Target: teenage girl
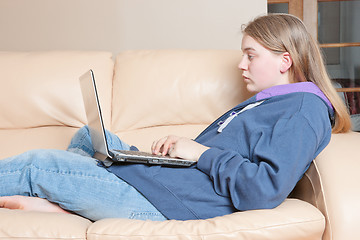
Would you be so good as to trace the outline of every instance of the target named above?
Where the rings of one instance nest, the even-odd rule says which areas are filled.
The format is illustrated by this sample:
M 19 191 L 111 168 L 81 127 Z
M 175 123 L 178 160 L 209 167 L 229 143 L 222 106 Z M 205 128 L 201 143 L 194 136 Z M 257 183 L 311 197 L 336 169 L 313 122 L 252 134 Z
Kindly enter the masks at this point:
M 93 220 L 111 217 L 160 220 L 173 219 L 183 220 L 194 219 L 204 219 L 244 210 L 273 208 L 281 204 L 304 174 L 312 161 L 328 144 L 332 133 L 347 132 L 350 128 L 350 119 L 346 108 L 333 87 L 326 71 L 318 45 L 309 34 L 301 20 L 285 13 L 258 17 L 244 28 L 242 46 L 243 57 L 239 65 L 248 91 L 255 93 L 254 96 L 227 112 L 208 127 L 194 140 L 176 136 L 168 136 L 153 142 L 152 153 L 196 160 L 198 164 L 189 168 L 176 168 L 135 164 L 124 165 L 115 163 L 107 169 L 92 158 L 94 151 L 91 144 L 87 127 L 81 128 L 74 137 L 67 151 L 53 150 L 35 150 L 0 161 L 0 197 L 0 206 L 6 208 L 16 208 L 41 211 L 72 212 Z M 108 132 L 109 144 L 111 148 L 130 149 L 129 145 L 123 142 L 116 136 Z

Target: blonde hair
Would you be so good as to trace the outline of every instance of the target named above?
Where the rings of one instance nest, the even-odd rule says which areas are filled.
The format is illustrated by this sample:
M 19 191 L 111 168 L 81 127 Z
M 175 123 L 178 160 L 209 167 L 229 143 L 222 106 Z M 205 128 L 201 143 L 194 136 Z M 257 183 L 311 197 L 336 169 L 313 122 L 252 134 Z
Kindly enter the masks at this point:
M 289 77 L 291 82 L 301 82 L 310 81 L 317 85 L 322 91 L 333 105 L 335 112 L 335 123 L 332 130 L 335 134 L 349 131 L 351 127 L 351 122 L 348 110 L 343 101 L 339 96 L 332 84 L 325 67 L 321 51 L 317 43 L 308 32 L 304 24 L 299 18 L 288 14 L 268 14 L 270 15 L 261 16 L 249 23 L 243 30 L 243 32 L 254 39 L 266 48 L 275 53 L 280 54 L 285 52 L 289 53 L 292 59 L 292 65 L 289 71 Z

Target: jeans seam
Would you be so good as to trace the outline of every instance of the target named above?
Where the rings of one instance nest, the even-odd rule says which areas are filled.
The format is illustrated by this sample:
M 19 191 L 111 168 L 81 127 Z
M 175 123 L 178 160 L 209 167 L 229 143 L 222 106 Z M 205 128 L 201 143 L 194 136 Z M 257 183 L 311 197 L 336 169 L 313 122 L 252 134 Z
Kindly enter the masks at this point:
M 119 181 L 101 178 L 101 177 L 94 175 L 87 175 L 83 173 L 74 171 L 75 170 L 61 171 L 57 171 L 46 169 L 39 168 L 39 167 L 33 164 L 28 164 L 29 168 L 33 168 L 32 167 L 39 171 L 50 174 L 54 174 L 65 175 L 82 178 L 95 179 L 100 181 L 113 183 L 120 184 L 127 184 L 127 183 Z M 22 172 L 21 170 L 17 170 L 17 172 Z
M 15 174 L 20 173 L 21 173 L 24 171 L 22 170 L 13 170 L 9 171 L 0 171 L 0 175 L 7 175 L 17 173 Z
M 137 219 L 138 216 L 163 216 L 160 212 L 144 211 L 132 211 L 129 217 L 129 219 Z

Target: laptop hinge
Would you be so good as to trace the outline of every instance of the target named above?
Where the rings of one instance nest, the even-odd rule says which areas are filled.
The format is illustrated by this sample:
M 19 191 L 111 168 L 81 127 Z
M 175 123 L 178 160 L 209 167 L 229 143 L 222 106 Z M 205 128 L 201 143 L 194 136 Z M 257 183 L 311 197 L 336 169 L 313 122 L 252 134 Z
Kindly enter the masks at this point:
M 111 166 L 113 162 L 109 157 L 99 152 L 95 152 L 94 156 L 93 157 L 101 161 L 102 161 L 103 164 L 107 167 Z

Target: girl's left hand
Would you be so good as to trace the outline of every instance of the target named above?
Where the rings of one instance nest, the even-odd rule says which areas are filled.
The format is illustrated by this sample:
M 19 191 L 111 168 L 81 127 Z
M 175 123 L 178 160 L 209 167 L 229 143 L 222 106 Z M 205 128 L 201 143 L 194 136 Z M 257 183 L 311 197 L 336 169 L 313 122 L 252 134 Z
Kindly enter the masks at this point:
M 192 140 L 187 138 L 170 135 L 153 142 L 151 149 L 153 154 L 160 154 L 164 156 L 169 155 L 170 157 L 186 159 L 196 161 L 199 159 L 203 152 L 204 152 L 209 148 L 196 142 Z

